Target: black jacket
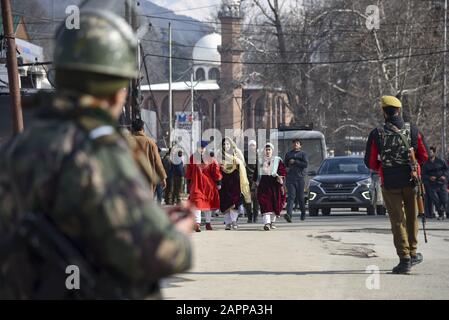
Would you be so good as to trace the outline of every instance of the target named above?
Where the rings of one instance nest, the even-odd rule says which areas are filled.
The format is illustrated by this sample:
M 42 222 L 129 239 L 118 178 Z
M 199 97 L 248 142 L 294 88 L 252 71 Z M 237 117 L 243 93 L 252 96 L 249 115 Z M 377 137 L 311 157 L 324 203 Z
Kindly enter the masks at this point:
M 439 186 L 446 185 L 447 181 L 449 177 L 449 170 L 447 165 L 445 161 L 437 157 L 433 162 L 429 159 L 422 167 L 422 174 L 424 182 L 430 186 Z M 429 177 L 434 176 L 437 178 L 435 181 L 431 181 Z M 438 180 L 442 176 L 446 177 L 446 181 Z
M 305 170 L 308 166 L 308 162 L 307 155 L 304 151 L 297 151 L 291 150 L 285 155 L 284 162 L 288 170 L 287 177 L 286 181 L 295 181 L 305 176 Z M 295 160 L 291 165 L 290 160 Z

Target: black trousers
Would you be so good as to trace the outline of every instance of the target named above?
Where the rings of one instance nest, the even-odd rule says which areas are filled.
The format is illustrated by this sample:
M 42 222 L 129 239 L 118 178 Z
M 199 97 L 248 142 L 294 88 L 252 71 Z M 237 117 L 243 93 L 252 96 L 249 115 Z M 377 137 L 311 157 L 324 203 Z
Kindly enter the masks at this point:
M 259 204 L 257 199 L 257 195 L 255 190 L 251 190 L 251 203 L 244 203 L 245 209 L 248 219 L 249 220 L 255 222 L 257 221 L 257 218 L 259 210 Z
M 296 201 L 297 202 L 299 203 L 300 210 L 302 215 L 306 215 L 305 214 L 304 189 L 305 183 L 303 176 L 295 181 L 287 181 L 286 188 L 287 186 L 287 214 L 291 217 L 292 215 L 293 207 Z
M 440 217 L 443 216 L 446 211 L 446 207 L 448 199 L 448 195 L 446 187 L 443 185 L 439 186 L 431 186 L 429 189 L 429 194 L 431 198 L 432 202 L 435 206 L 438 213 Z
M 433 218 L 433 205 L 432 200 L 430 194 L 430 187 L 427 185 L 425 185 L 425 195 L 424 200 L 425 208 L 425 213 L 426 217 L 431 218 Z

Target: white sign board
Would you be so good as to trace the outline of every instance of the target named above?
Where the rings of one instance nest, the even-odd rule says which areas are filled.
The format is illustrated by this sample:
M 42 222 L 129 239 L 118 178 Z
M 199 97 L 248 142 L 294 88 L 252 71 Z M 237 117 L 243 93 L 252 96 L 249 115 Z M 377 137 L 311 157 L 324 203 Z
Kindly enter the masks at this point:
M 44 57 L 43 52 L 43 48 L 21 39 L 16 39 L 16 45 L 17 49 L 20 54 L 19 57 L 22 57 L 24 63 L 31 63 L 38 62 L 36 61 L 42 62 Z
M 175 128 L 172 137 L 171 141 L 175 144 L 182 146 L 183 149 L 188 151 L 189 155 L 196 151 L 195 145 L 201 138 L 201 122 L 197 120 L 199 120 L 198 112 L 194 112 L 192 117 L 192 112 L 175 112 Z

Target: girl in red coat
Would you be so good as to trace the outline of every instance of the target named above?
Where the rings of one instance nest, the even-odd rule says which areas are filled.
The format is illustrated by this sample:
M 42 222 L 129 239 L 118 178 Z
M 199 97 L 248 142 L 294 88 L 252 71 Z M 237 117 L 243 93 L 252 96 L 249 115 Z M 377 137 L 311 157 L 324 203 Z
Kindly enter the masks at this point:
M 220 207 L 219 190 L 222 177 L 219 164 L 216 160 L 205 153 L 205 149 L 208 143 L 204 141 L 202 141 L 199 146 L 197 153 L 193 154 L 190 158 L 189 164 L 186 171 L 186 178 L 188 182 L 189 190 L 189 201 L 196 207 L 195 214 L 196 218 L 195 231 L 200 233 L 201 216 L 201 212 L 204 212 L 206 223 L 206 230 L 212 230 L 211 221 L 212 211 L 216 210 Z
M 279 217 L 286 201 L 286 195 L 284 185 L 286 170 L 281 158 L 277 156 L 273 156 L 274 145 L 268 142 L 265 147 L 263 160 L 259 161 L 258 169 L 255 172 L 253 180 L 256 181 L 257 187 L 257 197 L 260 207 L 263 219 L 264 227 L 265 232 L 276 228 L 274 224 L 276 220 L 276 217 Z

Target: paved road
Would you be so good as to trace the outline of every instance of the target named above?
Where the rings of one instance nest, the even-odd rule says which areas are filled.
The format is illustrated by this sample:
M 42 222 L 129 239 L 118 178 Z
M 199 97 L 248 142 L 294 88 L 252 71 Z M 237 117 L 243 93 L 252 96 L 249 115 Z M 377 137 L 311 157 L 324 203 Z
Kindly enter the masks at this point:
M 376 216 L 367 216 L 362 212 L 357 214 L 341 211 L 327 217 L 309 217 L 303 222 L 296 217 L 291 225 L 279 220 L 276 230 L 262 231 L 262 224 L 246 224 L 242 218 L 239 231 L 224 231 L 223 218 L 215 218 L 213 231 L 204 231 L 191 235 L 194 246 L 194 267 L 188 272 L 163 281 L 163 293 L 166 299 L 351 299 L 449 299 L 449 221 L 430 220 L 427 225 L 429 243 L 425 244 L 421 233 L 419 250 L 424 256 L 424 262 L 413 269 L 412 275 L 392 275 L 391 268 L 399 262 L 393 246 L 388 217 Z M 370 265 L 372 270 L 379 270 L 378 277 L 366 272 Z

